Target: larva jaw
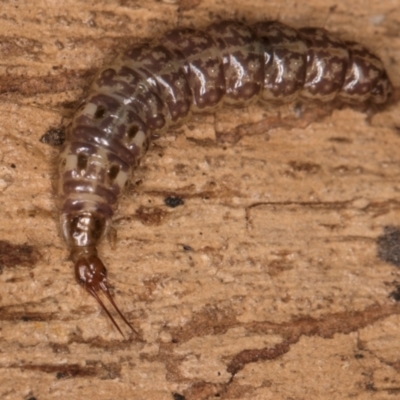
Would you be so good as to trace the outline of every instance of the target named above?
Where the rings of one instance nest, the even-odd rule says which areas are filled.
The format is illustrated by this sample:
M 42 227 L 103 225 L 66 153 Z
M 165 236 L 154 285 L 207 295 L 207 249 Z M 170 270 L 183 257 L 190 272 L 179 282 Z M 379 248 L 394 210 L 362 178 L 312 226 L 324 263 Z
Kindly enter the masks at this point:
M 110 292 L 107 282 L 107 271 L 104 265 L 97 255 L 93 254 L 83 254 L 75 261 L 75 275 L 78 282 L 80 284 L 95 298 L 122 336 L 124 336 L 119 326 L 99 296 L 99 291 L 103 292 L 122 319 L 137 336 L 138 334 L 119 309 L 116 304 Z

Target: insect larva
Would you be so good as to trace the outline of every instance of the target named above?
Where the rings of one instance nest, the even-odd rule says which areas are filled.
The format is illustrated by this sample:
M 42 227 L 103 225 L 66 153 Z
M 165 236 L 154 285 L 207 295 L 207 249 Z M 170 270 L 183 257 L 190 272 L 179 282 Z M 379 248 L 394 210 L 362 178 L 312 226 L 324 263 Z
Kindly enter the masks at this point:
M 120 328 L 98 295 L 98 291 L 103 291 L 125 323 L 134 330 L 115 304 L 108 288 L 105 268 L 95 248 L 108 231 L 122 189 L 148 148 L 152 133 L 159 133 L 186 121 L 192 113 L 213 112 L 223 104 L 243 106 L 259 101 L 269 103 L 282 103 L 300 100 L 324 103 L 335 101 L 350 104 L 384 104 L 390 97 L 392 86 L 380 60 L 359 44 L 342 41 L 322 29 L 306 28 L 296 30 L 277 22 L 264 22 L 249 26 L 239 22 L 225 21 L 212 24 L 204 31 L 185 28 L 169 31 L 161 40 L 136 46 L 125 51 L 108 67 L 99 72 L 85 101 L 75 115 L 67 133 L 67 139 L 60 156 L 59 207 L 63 235 L 70 249 L 77 279 L 97 300 L 120 332 Z

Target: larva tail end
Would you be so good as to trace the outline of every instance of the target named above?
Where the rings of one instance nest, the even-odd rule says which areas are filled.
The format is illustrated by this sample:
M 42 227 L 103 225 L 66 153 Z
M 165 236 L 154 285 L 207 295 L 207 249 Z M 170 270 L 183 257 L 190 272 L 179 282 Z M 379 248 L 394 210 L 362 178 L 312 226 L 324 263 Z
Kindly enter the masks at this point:
M 84 255 L 77 260 L 75 264 L 75 273 L 77 281 L 95 298 L 122 336 L 124 336 L 121 329 L 99 296 L 98 292 L 102 291 L 106 296 L 114 308 L 122 319 L 137 336 L 139 336 L 137 332 L 118 308 L 110 292 L 107 282 L 107 271 L 101 260 L 95 255 Z

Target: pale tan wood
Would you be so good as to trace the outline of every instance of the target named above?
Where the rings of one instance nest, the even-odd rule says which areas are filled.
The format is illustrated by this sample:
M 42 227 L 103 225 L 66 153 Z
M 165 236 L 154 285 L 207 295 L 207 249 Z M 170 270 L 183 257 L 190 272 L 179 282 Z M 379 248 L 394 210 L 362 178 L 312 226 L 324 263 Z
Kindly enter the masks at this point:
M 398 269 L 377 256 L 377 239 L 388 225 L 400 225 L 399 186 L 400 167 L 399 106 L 394 105 L 367 122 L 365 114 L 349 110 L 335 111 L 332 116 L 303 128 L 267 130 L 268 126 L 250 125 L 238 143 L 221 144 L 215 136 L 277 114 L 257 106 L 242 110 L 226 110 L 191 123 L 155 142 L 135 176 L 132 187 L 122 200 L 115 225 L 118 232 L 117 248 L 106 242 L 99 249 L 109 271 L 118 304 L 140 332 L 142 341 L 133 336 L 122 339 L 93 300 L 76 284 L 66 248 L 59 235 L 54 191 L 57 150 L 38 142 L 47 129 L 67 123 L 72 105 L 79 103 L 95 71 L 129 43 L 154 37 L 170 28 L 182 25 L 204 26 L 214 18 L 237 18 L 248 21 L 276 18 L 293 26 L 322 26 L 345 38 L 365 43 L 382 58 L 395 85 L 399 88 L 400 42 L 400 4 L 395 1 L 292 1 L 194 1 L 98 2 L 39 0 L 32 2 L 2 2 L 0 30 L 0 174 L 1 236 L 2 244 L 0 286 L 0 399 L 174 399 L 249 399 L 393 399 L 400 395 L 400 308 L 390 296 L 400 279 Z M 171 194 L 182 196 L 186 204 L 174 209 L 164 206 L 164 198 Z

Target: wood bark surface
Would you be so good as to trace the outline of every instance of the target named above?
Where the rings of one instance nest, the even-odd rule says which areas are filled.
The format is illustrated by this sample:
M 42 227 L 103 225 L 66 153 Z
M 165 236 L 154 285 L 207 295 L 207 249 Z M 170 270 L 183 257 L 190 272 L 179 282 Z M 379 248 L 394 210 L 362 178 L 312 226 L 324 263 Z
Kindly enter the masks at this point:
M 242 399 L 400 399 L 400 253 L 400 106 L 396 103 L 369 119 L 365 113 L 344 109 L 309 124 L 307 111 L 296 118 L 290 108 L 268 109 L 255 105 L 242 110 L 225 109 L 217 114 L 201 117 L 154 142 L 121 201 L 115 224 L 118 242 L 106 241 L 99 247 L 119 306 L 141 335 L 121 337 L 95 302 L 76 282 L 66 246 L 59 233 L 55 191 L 57 149 L 39 142 L 44 132 L 66 126 L 75 106 L 81 101 L 96 71 L 126 46 L 161 35 L 177 25 L 201 27 L 216 19 L 236 19 L 251 22 L 275 18 L 294 27 L 323 26 L 340 37 L 361 42 L 381 57 L 395 86 L 400 88 L 400 2 L 396 0 L 309 0 L 255 1 L 226 0 L 136 1 L 117 0 L 13 1 L 0 2 L 0 282 L 0 398 L 13 400 L 80 399 L 153 399 L 157 400 Z M 184 204 L 172 209 L 163 201 L 172 195 L 183 199 Z

